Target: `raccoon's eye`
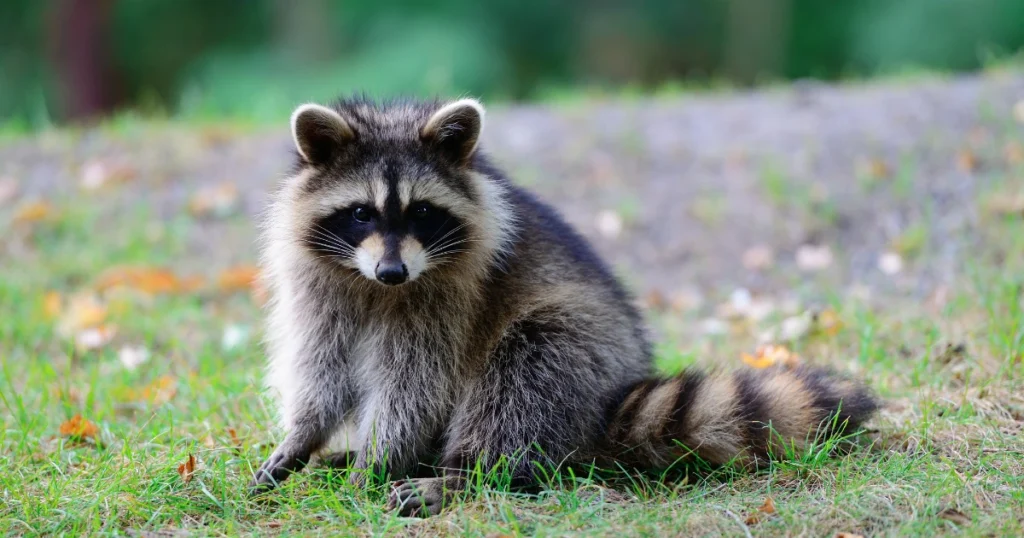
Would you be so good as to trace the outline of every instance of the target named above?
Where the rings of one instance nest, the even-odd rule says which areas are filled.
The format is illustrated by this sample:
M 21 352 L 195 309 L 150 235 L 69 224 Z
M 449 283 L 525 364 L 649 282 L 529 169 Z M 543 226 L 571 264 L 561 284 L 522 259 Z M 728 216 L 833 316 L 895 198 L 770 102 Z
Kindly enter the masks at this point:
M 410 210 L 410 214 L 413 219 L 420 220 L 424 219 L 430 216 L 433 211 L 433 207 L 429 204 L 424 202 L 413 205 Z
M 371 212 L 367 207 L 363 206 L 356 206 L 352 211 L 352 216 L 355 220 L 359 222 L 366 223 L 371 220 Z

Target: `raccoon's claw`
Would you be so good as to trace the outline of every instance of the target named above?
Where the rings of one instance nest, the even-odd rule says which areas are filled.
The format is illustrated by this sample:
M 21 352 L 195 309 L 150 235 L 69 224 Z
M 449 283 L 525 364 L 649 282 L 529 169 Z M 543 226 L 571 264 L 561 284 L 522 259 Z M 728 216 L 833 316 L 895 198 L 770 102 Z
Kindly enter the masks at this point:
M 305 462 L 296 456 L 290 455 L 283 451 L 277 450 L 261 466 L 248 486 L 250 495 L 258 495 L 273 489 L 293 472 L 300 470 L 305 466 Z
M 397 481 L 392 484 L 388 500 L 387 509 L 392 510 L 397 510 L 399 515 L 405 517 L 427 517 L 438 515 L 446 504 L 445 478 L 423 478 Z

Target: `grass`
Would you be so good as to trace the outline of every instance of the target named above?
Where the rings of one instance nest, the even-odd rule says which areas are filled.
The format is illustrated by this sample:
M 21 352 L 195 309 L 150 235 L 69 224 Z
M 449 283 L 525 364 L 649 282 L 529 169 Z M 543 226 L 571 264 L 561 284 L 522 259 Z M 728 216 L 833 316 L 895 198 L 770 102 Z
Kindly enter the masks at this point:
M 836 334 L 813 333 L 793 346 L 802 357 L 862 376 L 887 402 L 865 435 L 832 451 L 819 446 L 757 474 L 713 473 L 667 482 L 645 477 L 606 481 L 563 473 L 552 478 L 554 487 L 534 497 L 508 491 L 499 480 L 486 481 L 459 506 L 432 520 L 401 519 L 384 510 L 385 488 L 352 489 L 341 471 L 313 469 L 289 480 L 263 503 L 245 496 L 245 484 L 282 435 L 271 426 L 272 412 L 260 396 L 262 354 L 259 344 L 260 310 L 248 292 L 229 292 L 216 286 L 159 295 L 131 289 L 105 294 L 106 322 L 118 327 L 113 343 L 84 352 L 57 329 L 61 318 L 45 308 L 48 291 L 67 297 L 91 288 L 107 268 L 125 265 L 188 267 L 211 278 L 226 267 L 207 262 L 191 243 L 202 222 L 188 215 L 157 220 L 154 200 L 139 200 L 131 211 L 107 211 L 71 193 L 51 198 L 54 215 L 39 222 L 15 223 L 10 208 L 0 208 L 0 359 L 0 535 L 108 535 L 134 533 L 218 535 L 285 534 L 370 535 L 412 534 L 509 535 L 831 535 L 842 532 L 864 535 L 1021 535 L 1024 531 L 1024 296 L 1024 259 L 1011 255 L 1024 245 L 1024 219 L 1004 218 L 987 223 L 984 245 L 943 305 L 893 301 L 871 305 L 846 298 L 839 290 L 824 290 L 843 324 Z M 738 356 L 753 346 L 753 327 L 736 325 L 728 337 L 664 337 L 658 344 L 658 365 L 673 372 L 693 363 L 743 368 Z M 78 414 L 98 426 L 98 434 L 83 441 L 59 434 L 62 423 Z M 151 357 L 133 370 L 119 360 L 121 346 L 144 346 Z M 778 513 L 749 520 L 767 496 L 772 498 Z M 188 483 L 177 470 L 193 454 L 199 464 Z M 696 320 L 655 315 L 655 323 L 679 326 Z M 239 342 L 224 342 L 226 330 L 241 335 Z M 244 252 L 249 247 L 241 241 L 222 246 Z M 244 217 L 234 216 L 235 226 L 247 226 Z

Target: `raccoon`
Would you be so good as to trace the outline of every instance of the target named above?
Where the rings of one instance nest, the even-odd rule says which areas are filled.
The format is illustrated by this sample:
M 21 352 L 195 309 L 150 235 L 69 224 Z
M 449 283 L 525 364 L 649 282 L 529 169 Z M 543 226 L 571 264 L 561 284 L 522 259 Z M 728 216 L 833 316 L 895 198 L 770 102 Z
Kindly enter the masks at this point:
M 395 478 L 387 503 L 402 515 L 436 515 L 465 484 L 466 469 L 505 464 L 518 485 L 538 484 L 537 469 L 550 465 L 596 462 L 657 470 L 689 458 L 753 468 L 795 446 L 860 426 L 877 409 L 872 395 L 860 384 L 818 369 L 803 368 L 710 374 L 688 371 L 673 377 L 657 377 L 645 324 L 627 292 L 584 239 L 550 207 L 510 181 L 478 148 L 485 115 L 480 103 L 469 98 L 450 102 L 400 101 L 381 103 L 351 98 L 328 107 L 309 103 L 295 109 L 290 124 L 297 157 L 293 173 L 278 189 L 264 224 L 263 260 L 269 288 L 266 383 L 277 399 L 285 438 L 256 473 L 251 486 L 256 493 L 271 488 L 317 456 L 351 464 L 350 481 L 363 485 L 370 475 Z

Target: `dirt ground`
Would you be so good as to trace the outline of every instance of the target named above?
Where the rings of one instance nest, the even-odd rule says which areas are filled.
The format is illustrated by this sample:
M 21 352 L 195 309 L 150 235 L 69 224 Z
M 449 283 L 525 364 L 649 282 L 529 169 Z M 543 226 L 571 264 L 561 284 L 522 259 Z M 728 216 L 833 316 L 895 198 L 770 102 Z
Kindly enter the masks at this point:
M 811 295 L 824 288 L 925 298 L 967 270 L 978 237 L 979 203 L 987 193 L 1024 184 L 1024 179 L 1007 173 L 1016 139 L 1024 137 L 1024 124 L 1013 117 L 1013 106 L 1024 97 L 1024 74 L 1002 73 L 980 77 L 839 87 L 803 83 L 787 89 L 676 97 L 630 102 L 583 101 L 559 105 L 495 106 L 489 113 L 483 146 L 520 183 L 537 191 L 589 237 L 642 297 L 688 305 L 743 287 L 757 294 L 790 290 Z M 22 179 L 20 197 L 76 197 L 84 163 L 95 160 L 131 167 L 138 178 L 110 196 L 90 199 L 108 211 L 154 211 L 167 220 L 183 213 L 199 188 L 226 182 L 237 186 L 245 215 L 257 217 L 271 189 L 289 165 L 291 149 L 286 124 L 254 130 L 214 125 L 202 128 L 127 124 L 98 130 L 63 132 L 7 143 L 0 147 L 0 172 Z M 229 262 L 255 258 L 253 219 L 209 219 L 189 232 L 195 260 Z M 885 271 L 885 253 L 896 253 Z

